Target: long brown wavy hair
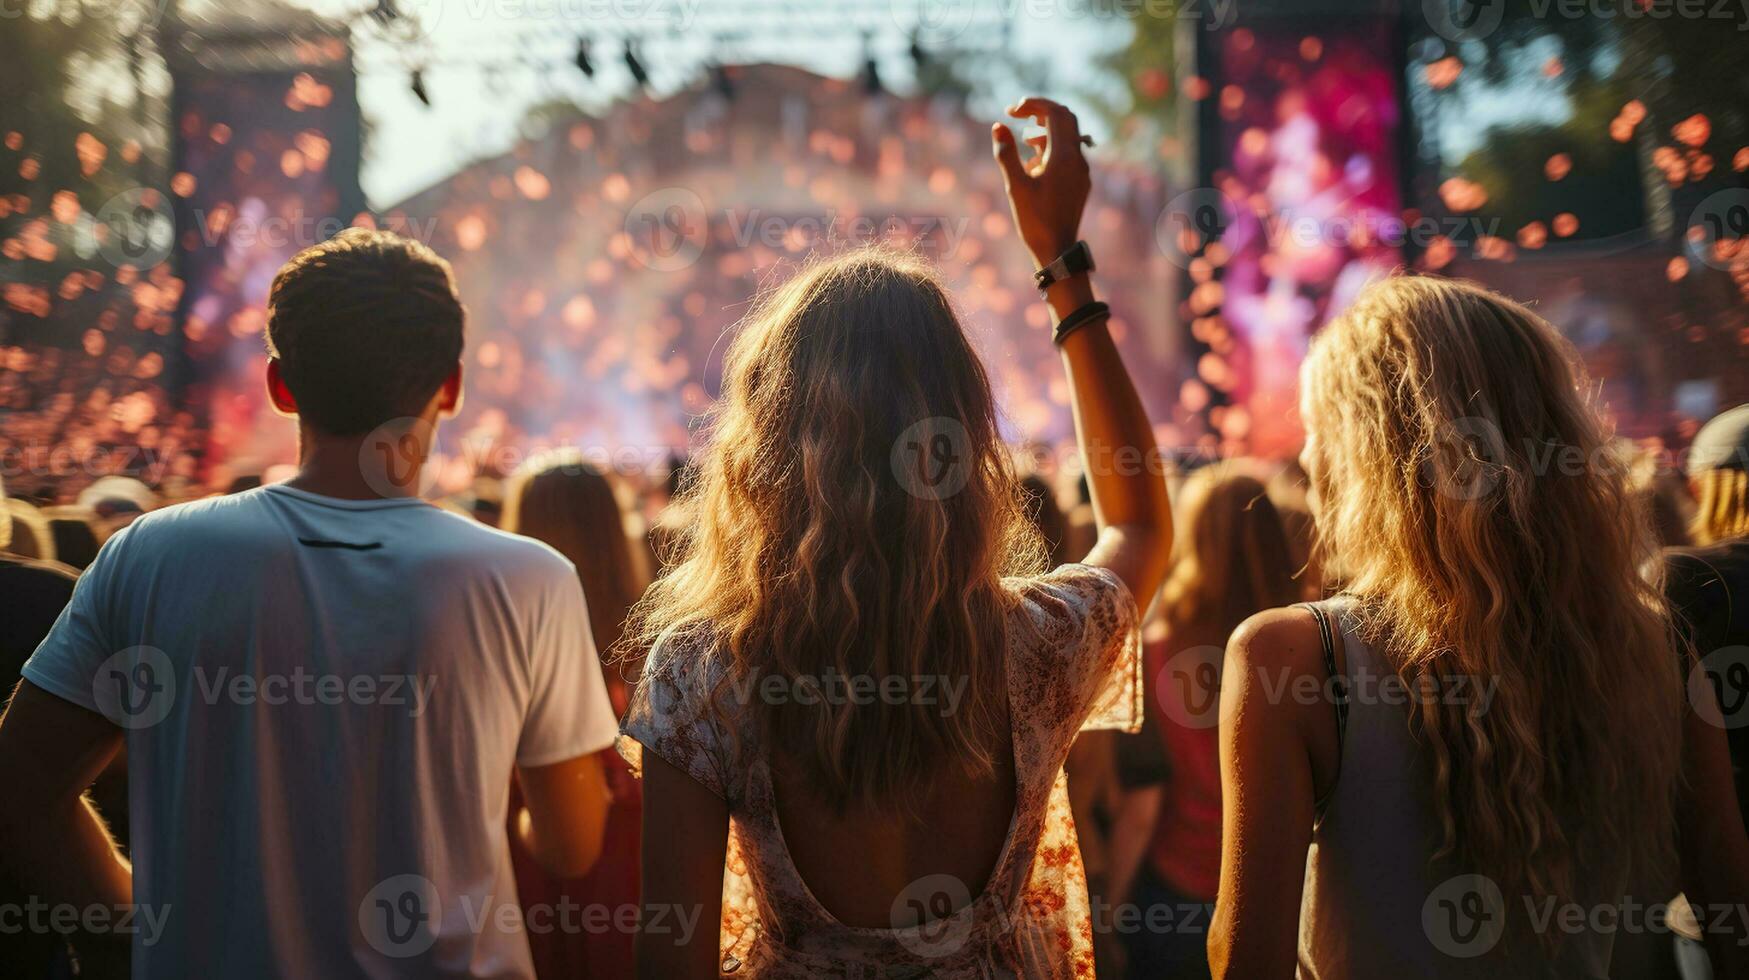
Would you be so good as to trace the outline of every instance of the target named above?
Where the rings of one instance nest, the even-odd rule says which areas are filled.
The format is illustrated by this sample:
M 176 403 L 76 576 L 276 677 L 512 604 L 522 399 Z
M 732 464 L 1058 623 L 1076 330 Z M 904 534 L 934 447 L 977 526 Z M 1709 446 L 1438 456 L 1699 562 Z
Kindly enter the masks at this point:
M 1308 436 L 1305 456 L 1320 536 L 1348 574 L 1347 589 L 1363 598 L 1363 635 L 1407 679 L 1468 677 L 1499 686 L 1489 710 L 1421 697 L 1412 724 L 1431 754 L 1444 855 L 1496 880 L 1506 895 L 1578 901 L 1581 880 L 1609 887 L 1634 875 L 1669 870 L 1679 763 L 1682 671 L 1662 599 L 1655 544 L 1600 420 L 1580 392 L 1591 390 L 1557 330 L 1523 306 L 1472 284 L 1401 276 L 1372 286 L 1316 339 L 1303 369 L 1302 405 Z
M 605 675 L 617 708 L 623 706 L 625 680 L 606 662 L 609 651 L 622 648 L 622 633 L 627 614 L 647 585 L 648 573 L 632 546 L 624 514 L 609 478 L 576 453 L 545 457 L 514 475 L 505 496 L 502 529 L 540 540 L 561 553 L 574 564 L 586 599 L 593 639 L 603 658 Z
M 1299 588 L 1293 578 L 1295 565 L 1284 524 L 1263 483 L 1236 462 L 1224 461 L 1202 467 L 1189 475 L 1178 495 L 1174 562 L 1162 590 L 1159 608 L 1172 634 L 1227 637 L 1248 617 L 1262 610 L 1292 604 L 1298 597 Z
M 681 647 L 724 658 L 727 679 L 779 677 L 793 683 L 829 677 L 969 678 L 956 712 L 937 704 L 856 703 L 854 699 L 786 698 L 745 704 L 764 739 L 828 805 L 899 812 L 908 796 L 950 765 L 977 776 L 994 771 L 1006 716 L 1004 618 L 1014 598 L 1000 586 L 1003 575 L 1033 573 L 1042 566 L 1043 545 L 1027 519 L 1012 462 L 1001 441 L 989 380 L 934 271 L 908 255 L 863 249 L 806 267 L 758 303 L 725 354 L 724 392 L 713 413 L 709 443 L 677 502 L 686 515 L 665 572 L 634 610 L 628 635 L 651 644 L 702 637 Z M 720 683 L 716 699 L 724 709 L 732 686 Z

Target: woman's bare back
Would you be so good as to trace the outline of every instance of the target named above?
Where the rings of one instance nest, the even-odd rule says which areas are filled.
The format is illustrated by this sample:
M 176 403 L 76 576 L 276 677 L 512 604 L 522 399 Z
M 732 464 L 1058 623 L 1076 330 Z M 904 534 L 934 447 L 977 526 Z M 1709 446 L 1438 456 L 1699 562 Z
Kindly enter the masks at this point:
M 886 929 L 942 917 L 979 896 L 1000 858 L 1013 823 L 1016 801 L 1016 779 L 1011 741 L 1004 734 L 993 773 L 976 779 L 956 767 L 943 772 L 928 793 L 906 802 L 909 813 L 882 812 L 857 807 L 840 814 L 784 772 L 790 767 L 779 765 L 773 773 L 778 820 L 795 869 L 818 903 L 842 925 Z M 923 879 L 944 874 L 964 885 L 965 891 L 934 887 Z M 954 896 L 943 906 L 943 894 Z M 1002 731 L 1009 729 L 1004 716 Z

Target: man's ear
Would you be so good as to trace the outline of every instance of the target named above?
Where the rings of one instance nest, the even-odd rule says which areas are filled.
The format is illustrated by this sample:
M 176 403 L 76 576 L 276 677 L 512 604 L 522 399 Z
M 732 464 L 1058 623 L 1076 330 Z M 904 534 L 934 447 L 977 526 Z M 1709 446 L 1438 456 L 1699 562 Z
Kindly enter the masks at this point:
M 296 399 L 283 379 L 280 360 L 270 357 L 266 369 L 266 383 L 270 400 L 275 410 L 280 414 L 287 417 L 297 417 L 298 409 Z
M 453 416 L 460 408 L 462 401 L 462 388 L 463 368 L 459 360 L 451 375 L 445 380 L 438 394 L 438 405 L 439 415 L 443 417 Z

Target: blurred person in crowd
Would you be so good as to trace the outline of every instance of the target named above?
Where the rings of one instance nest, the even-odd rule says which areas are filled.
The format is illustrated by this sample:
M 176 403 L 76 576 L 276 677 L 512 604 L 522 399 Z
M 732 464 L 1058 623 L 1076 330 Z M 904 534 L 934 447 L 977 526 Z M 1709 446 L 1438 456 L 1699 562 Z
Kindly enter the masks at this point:
M 647 909 L 704 909 L 694 934 L 647 921 L 638 938 L 639 972 L 644 977 L 883 975 L 1074 977 L 1093 973 L 1092 920 L 1061 767 L 1083 728 L 1139 723 L 1138 597 L 1154 593 L 1169 562 L 1171 519 L 1165 484 L 1154 468 L 1089 467 L 1100 538 L 1083 562 L 1049 571 L 998 426 L 988 377 L 933 270 L 915 260 L 875 250 L 813 263 L 765 298 L 729 346 L 715 429 L 679 502 L 686 515 L 679 557 L 634 610 L 630 633 L 652 649 L 622 730 L 646 777 L 642 899 Z M 1074 115 L 1057 104 L 1030 98 L 1010 110 L 1047 126 L 1029 163 L 1004 125 L 992 131 L 1018 229 L 1047 281 L 1080 441 L 1087 448 L 1157 456 L 1151 427 L 1094 297 L 1076 234 L 1090 182 Z
M 558 874 L 584 873 L 599 851 L 607 796 L 597 752 L 612 741 L 614 725 L 574 567 L 549 547 L 451 516 L 419 499 L 418 479 L 436 424 L 460 402 L 464 313 L 447 263 L 418 242 L 353 228 L 298 254 L 276 276 L 269 293 L 267 385 L 275 407 L 298 420 L 300 469 L 290 482 L 149 512 L 109 540 L 33 658 L 0 726 L 0 835 L 11 844 L 6 863 L 39 894 L 73 906 L 141 909 L 131 948 L 132 977 L 276 976 L 532 977 L 512 875 L 506 792 L 514 772 L 527 805 L 516 823 L 521 844 Z M 126 740 L 134 827 L 130 863 L 81 794 Z
M 5 614 L 0 616 L 0 688 L 9 693 L 19 684 L 23 665 L 47 634 L 74 592 L 78 570 L 58 562 L 13 554 L 14 523 L 9 512 L 0 509 L 0 596 L 4 596 Z M 68 974 L 65 938 L 17 927 L 0 930 L 0 962 L 7 965 L 8 976 L 43 978 Z M 32 893 L 8 870 L 6 861 L 0 860 L 0 906 L 22 909 Z M 9 840 L 0 845 L 9 849 L 17 845 Z M 4 486 L 0 483 L 0 499 L 4 499 Z
M 1655 544 L 1560 333 L 1524 306 L 1464 282 L 1403 276 L 1374 285 L 1318 335 L 1302 371 L 1303 460 L 1320 537 L 1344 572 L 1344 593 L 1326 602 L 1266 611 L 1244 622 L 1227 646 L 1220 714 L 1224 822 L 1221 880 L 1209 955 L 1216 977 L 1305 976 L 1529 977 L 1610 975 L 1619 932 L 1646 926 L 1589 912 L 1621 909 L 1676 877 L 1697 908 L 1739 907 L 1749 896 L 1749 849 L 1732 789 L 1723 731 L 1703 720 L 1712 693 L 1683 689 L 1685 672 L 1656 577 Z M 1739 935 L 1707 935 L 1720 976 L 1746 976 Z M 1591 464 L 1581 469 L 1541 466 L 1542 446 L 1572 447 Z M 1282 696 L 1296 687 L 1318 691 L 1318 697 Z
M 38 507 L 27 501 L 15 498 L 6 498 L 4 502 L 10 530 L 9 552 L 17 556 L 54 562 L 56 555 L 54 538 L 51 524 Z
M 1315 602 L 1324 597 L 1326 572 L 1318 554 L 1316 533 L 1307 496 L 1307 476 L 1296 458 L 1282 461 L 1265 485 L 1271 501 L 1286 531 L 1295 578 L 1301 599 Z
M 1149 698 L 1145 731 L 1125 741 L 1149 740 L 1126 751 L 1124 780 L 1126 791 L 1113 837 L 1116 900 L 1149 915 L 1148 909 L 1169 909 L 1173 928 L 1126 931 L 1129 975 L 1140 978 L 1207 978 L 1206 936 L 1218 884 L 1222 823 L 1217 718 L 1220 653 L 1239 624 L 1255 613 L 1298 600 L 1286 531 L 1264 487 L 1243 461 L 1211 463 L 1190 474 L 1177 497 L 1175 559 L 1155 610 L 1163 632 L 1147 636 L 1144 655 Z
M 591 631 L 596 650 L 617 651 L 627 613 L 647 586 L 647 576 L 635 555 L 624 512 L 609 479 L 576 453 L 552 458 L 512 476 L 504 496 L 503 530 L 544 541 L 573 563 L 587 600 Z M 641 792 L 624 761 L 615 751 L 603 750 L 601 757 L 612 798 L 601 857 L 585 877 L 558 881 L 528 861 L 517 861 L 518 892 L 525 907 L 550 906 L 567 898 L 583 905 L 615 910 L 636 909 Z M 540 977 L 628 977 L 634 972 L 633 933 L 611 928 L 605 931 L 550 932 L 530 935 L 536 971 Z M 617 715 L 624 712 L 629 695 L 627 677 L 635 680 L 642 662 L 634 657 L 603 665 L 606 688 Z
M 661 568 L 672 559 L 680 541 L 684 535 L 679 525 L 686 520 L 684 510 L 673 506 L 695 473 L 692 460 L 676 455 L 669 458 L 665 475 L 661 483 L 652 485 L 645 494 L 643 510 L 647 524 L 645 547 L 648 565 L 653 571 Z
M 44 509 L 43 515 L 48 523 L 57 561 L 77 569 L 85 569 L 94 559 L 101 543 L 97 525 L 100 518 L 97 512 L 76 505 Z
M 76 505 L 94 511 L 106 505 L 114 512 L 130 511 L 137 514 L 149 512 L 160 506 L 161 501 L 157 493 L 140 480 L 131 477 L 111 475 L 100 478 L 82 490 L 75 501 Z
M 1709 674 L 1726 716 L 1739 807 L 1749 813 L 1749 715 L 1749 657 L 1736 656 L 1732 650 L 1749 647 L 1749 404 L 1724 411 L 1702 427 L 1690 447 L 1685 466 L 1696 507 L 1690 532 L 1696 545 L 1666 550 L 1666 591 L 1679 626 Z
M 1630 489 L 1647 513 L 1657 542 L 1667 548 L 1682 547 L 1692 544 L 1689 528 L 1692 518 L 1693 504 L 1682 474 L 1663 464 L 1664 454 L 1659 450 L 1628 440 L 1617 440 L 1617 449 L 1621 456 L 1629 461 L 1628 478 Z
M 19 530 L 10 513 L 0 509 L 0 596 L 5 596 L 5 614 L 0 617 L 0 685 L 9 694 L 20 680 L 24 663 L 36 649 L 71 598 L 78 575 L 77 570 L 63 563 L 14 552 L 15 535 Z M 0 499 L 4 499 L 4 485 L 0 483 Z

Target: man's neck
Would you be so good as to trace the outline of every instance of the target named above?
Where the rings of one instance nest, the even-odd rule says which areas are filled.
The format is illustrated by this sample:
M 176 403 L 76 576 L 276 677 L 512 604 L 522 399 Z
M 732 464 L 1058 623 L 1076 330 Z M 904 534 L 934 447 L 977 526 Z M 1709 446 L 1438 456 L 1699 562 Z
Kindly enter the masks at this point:
M 297 475 L 286 482 L 286 486 L 324 496 L 350 500 L 391 499 L 420 496 L 420 477 L 425 459 L 425 448 L 403 444 L 395 447 L 366 445 L 367 436 L 336 436 L 314 433 L 305 427 L 300 433 L 300 468 Z

